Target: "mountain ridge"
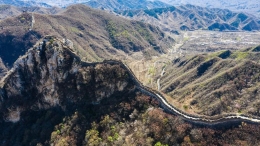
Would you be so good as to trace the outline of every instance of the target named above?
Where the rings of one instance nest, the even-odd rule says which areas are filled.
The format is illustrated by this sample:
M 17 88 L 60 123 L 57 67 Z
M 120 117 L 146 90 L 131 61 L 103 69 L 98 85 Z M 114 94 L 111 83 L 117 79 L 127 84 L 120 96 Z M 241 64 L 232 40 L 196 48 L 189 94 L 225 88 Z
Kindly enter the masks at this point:
M 18 15 L 22 15 L 20 14 L 27 12 L 31 12 L 43 14 L 57 14 L 57 13 L 62 11 L 62 9 L 55 7 L 48 8 L 32 6 L 33 7 L 18 7 L 10 5 L 1 5 L 0 8 L 0 19 L 4 19 L 9 17 L 13 17 Z
M 244 13 L 239 13 L 224 9 L 212 8 L 205 8 L 197 6 L 191 5 L 184 5 L 179 7 L 159 8 L 147 10 L 125 11 L 118 11 L 118 13 L 131 19 L 142 21 L 158 26 L 164 30 L 171 31 L 173 32 L 177 30 L 196 30 L 198 29 L 228 31 L 252 31 L 256 30 L 256 31 L 260 29 L 259 19 L 252 15 Z
M 0 4 L 10 4 L 18 6 L 33 6 L 52 7 L 50 6 L 66 7 L 70 5 L 77 4 L 87 4 L 96 8 L 103 8 L 101 7 L 111 10 L 126 9 L 133 8 L 153 8 L 164 7 L 168 5 L 175 6 L 185 5 L 188 4 L 200 6 L 210 8 L 218 8 L 229 9 L 233 11 L 242 12 L 246 12 L 254 15 L 258 17 L 259 17 L 260 11 L 259 7 L 260 3 L 255 1 L 245 1 L 247 0 L 239 1 L 234 0 L 227 2 L 222 0 L 208 1 L 196 0 L 191 2 L 191 1 L 184 0 L 180 1 L 174 0 L 158 0 L 156 1 L 152 0 L 147 0 L 143 1 L 139 0 L 136 4 L 136 2 L 133 3 L 130 1 L 127 2 L 123 1 L 108 0 L 101 2 L 96 1 L 98 0 L 78 0 L 60 1 L 62 0 L 52 1 L 48 0 L 48 1 L 37 0 L 33 1 L 29 0 L 25 1 L 19 0 L 13 0 L 9 1 L 5 0 L 1 0 Z
M 199 6 L 210 8 L 214 8 L 229 9 L 233 11 L 242 12 L 246 12 L 254 15 L 258 17 L 259 19 L 259 10 L 260 2 L 258 1 L 251 1 L 243 0 L 239 1 L 233 0 L 228 1 L 220 0 L 216 0 L 212 1 L 208 0 L 193 0 L 195 1 L 182 0 L 181 2 L 176 0 L 160 0 L 163 2 L 176 6 L 189 4 Z
M 158 1 L 139 0 L 133 0 L 129 1 L 125 0 L 126 1 L 112 0 L 108 0 L 101 2 L 100 2 L 97 0 L 91 0 L 88 2 L 82 4 L 84 4 L 88 5 L 94 8 L 95 8 L 105 9 L 113 11 L 118 10 L 125 10 L 129 9 L 133 10 L 138 9 L 150 9 L 160 7 L 158 8 L 164 7 L 168 7 L 171 5 L 168 5 L 162 2 Z
M 136 57 L 141 58 L 163 53 L 169 45 L 175 41 L 172 38 L 165 34 L 158 28 L 151 25 L 136 21 L 132 21 L 120 18 L 102 11 L 93 9 L 83 5 L 75 5 L 67 8 L 67 10 L 55 15 L 47 15 L 32 13 L 23 13 L 22 15 L 12 18 L 6 19 L 0 22 L 2 43 L 1 41 L 0 43 L 2 51 L 1 57 L 5 63 L 9 63 L 10 67 L 17 57 L 27 51 L 23 49 L 19 49 L 19 47 L 24 46 L 28 49 L 39 39 L 47 34 L 51 35 L 58 36 L 72 40 L 77 53 L 83 57 L 88 57 L 89 61 L 94 61 L 112 58 L 116 56 L 120 58 L 125 58 L 128 56 L 129 58 Z M 159 42 L 165 42 L 158 46 Z M 9 48 L 11 49 L 7 52 L 5 51 Z M 9 42 L 13 40 L 13 44 Z M 33 24 L 33 17 L 35 22 Z M 13 55 L 16 57 L 9 57 Z M 61 24 L 63 25 L 56 25 Z
M 160 1 L 139 0 L 130 1 L 130 0 L 121 1 L 119 0 L 107 0 L 100 2 L 97 0 L 75 0 L 61 1 L 63 0 L 52 1 L 48 0 L 48 1 L 37 0 L 33 1 L 29 0 L 25 1 L 19 0 L 11 0 L 13 1 L 2 0 L 1 2 L 0 0 L 0 4 L 8 4 L 17 6 L 21 7 L 22 6 L 35 6 L 48 7 L 52 7 L 54 6 L 63 8 L 71 5 L 80 4 L 85 4 L 94 8 L 99 8 L 111 10 L 126 9 L 143 9 L 160 7 L 164 7 L 169 6 L 169 5 Z

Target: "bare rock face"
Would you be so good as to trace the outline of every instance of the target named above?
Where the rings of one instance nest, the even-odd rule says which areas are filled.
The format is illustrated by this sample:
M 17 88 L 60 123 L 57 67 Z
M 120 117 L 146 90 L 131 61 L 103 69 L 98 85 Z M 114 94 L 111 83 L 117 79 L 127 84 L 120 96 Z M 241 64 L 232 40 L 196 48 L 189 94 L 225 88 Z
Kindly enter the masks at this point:
M 84 63 L 65 45 L 60 41 L 53 37 L 46 37 L 44 41 L 30 49 L 27 54 L 21 57 L 14 63 L 14 67 L 9 71 L 7 76 L 2 81 L 2 87 L 0 90 L 0 111 L 6 121 L 16 122 L 20 120 L 20 115 L 23 111 L 47 109 L 58 106 L 67 109 L 74 108 L 74 106 L 97 104 L 104 99 L 126 91 L 126 89 L 132 86 L 129 82 L 131 81 L 127 72 L 120 64 L 114 63 L 91 63 L 93 64 Z

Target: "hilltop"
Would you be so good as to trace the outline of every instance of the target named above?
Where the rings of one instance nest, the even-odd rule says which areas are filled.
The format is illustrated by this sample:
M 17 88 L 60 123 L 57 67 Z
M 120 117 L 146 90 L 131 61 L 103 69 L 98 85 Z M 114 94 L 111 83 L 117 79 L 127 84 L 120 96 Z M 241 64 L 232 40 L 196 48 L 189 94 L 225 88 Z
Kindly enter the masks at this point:
M 43 36 L 48 35 L 53 35 L 65 38 L 72 41 L 76 52 L 82 57 L 86 57 L 90 61 L 94 61 L 116 57 L 119 59 L 127 58 L 144 58 L 164 52 L 167 47 L 175 41 L 166 35 L 157 27 L 137 21 L 132 21 L 115 16 L 99 10 L 95 10 L 83 5 L 75 5 L 69 7 L 64 11 L 55 15 L 50 15 L 31 13 L 24 13 L 16 17 L 6 19 L 0 22 L 1 33 L 0 38 L 1 53 L 0 56 L 5 64 L 12 67 L 12 64 L 20 55 L 25 53 L 33 44 Z M 156 45 L 160 43 L 160 47 Z

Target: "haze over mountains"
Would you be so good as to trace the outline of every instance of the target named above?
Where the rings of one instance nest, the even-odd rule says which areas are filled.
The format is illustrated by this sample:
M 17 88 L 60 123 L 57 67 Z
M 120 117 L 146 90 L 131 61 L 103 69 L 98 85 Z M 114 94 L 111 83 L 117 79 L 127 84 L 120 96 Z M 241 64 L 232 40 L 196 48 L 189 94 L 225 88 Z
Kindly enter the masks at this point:
M 117 10 L 122 9 L 120 10 L 133 9 L 147 9 L 155 8 L 164 7 L 168 5 L 177 6 L 189 4 L 209 8 L 216 8 L 229 9 L 233 11 L 246 12 L 253 14 L 259 17 L 260 11 L 260 2 L 255 0 L 249 0 L 251 1 L 245 0 L 231 0 L 227 1 L 221 0 L 195 0 L 191 1 L 187 0 L 148 0 L 126 0 L 122 1 L 118 0 L 102 0 L 104 1 L 96 0 L 66 0 L 68 1 L 58 0 L 54 1 L 48 0 L 42 1 L 44 0 L 33 0 L 35 1 L 29 0 L 0 0 L 0 4 L 9 4 L 19 6 L 37 6 L 52 7 L 50 6 L 66 7 L 72 4 L 77 4 L 82 3 L 86 4 L 95 8 L 104 8 L 112 10 Z
M 10 17 L 16 16 L 21 14 L 26 11 L 27 12 L 31 12 L 43 14 L 55 14 L 62 10 L 61 8 L 55 7 L 46 8 L 44 7 L 39 7 L 35 6 L 29 7 L 18 7 L 10 5 L 1 5 L 0 8 L 0 19 L 4 19 Z
M 53 1 L 51 0 L 33 0 L 35 1 L 29 0 L 12 0 L 10 1 L 6 0 L 2 0 L 1 2 L 0 0 L 0 4 L 8 4 L 18 6 L 39 6 L 48 7 L 55 6 L 62 7 L 66 7 L 73 4 L 86 4 L 94 8 L 102 8 L 111 10 L 126 9 L 147 9 L 159 7 L 163 7 L 170 6 L 167 4 L 159 1 L 139 0 L 127 0 L 123 1 L 117 0 L 101 0 L 103 1 L 97 0 L 66 0 L 68 1 L 60 0 Z
M 169 7 L 170 5 L 164 3 L 159 1 L 155 1 L 141 0 L 107 0 L 103 1 L 97 0 L 90 0 L 89 2 L 83 3 L 90 6 L 94 8 L 99 8 L 111 10 L 132 10 L 145 9 L 160 8 Z
M 54 6 L 63 7 L 68 6 L 72 4 L 81 3 L 79 2 L 83 2 L 85 1 L 77 0 L 67 0 L 69 1 L 58 0 L 52 1 L 54 0 L 0 0 L 0 4 L 7 4 L 17 6 L 27 6 L 27 7 L 31 6 L 35 6 L 50 7 Z

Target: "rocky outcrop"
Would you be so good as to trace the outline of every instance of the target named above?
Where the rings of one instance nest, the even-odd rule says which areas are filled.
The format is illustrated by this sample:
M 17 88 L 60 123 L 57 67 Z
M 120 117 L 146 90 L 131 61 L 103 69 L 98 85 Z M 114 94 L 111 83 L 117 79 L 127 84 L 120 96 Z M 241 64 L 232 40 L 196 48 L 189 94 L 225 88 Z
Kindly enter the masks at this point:
M 93 104 L 97 104 L 104 99 L 126 91 L 126 89 L 132 87 L 133 85 L 126 70 L 122 68 L 119 64 L 111 64 L 101 63 L 91 64 L 84 63 L 64 44 L 53 37 L 46 37 L 43 42 L 28 51 L 26 55 L 21 57 L 14 63 L 14 67 L 2 81 L 0 104 L 1 115 L 4 115 L 6 121 L 18 122 L 20 118 L 20 114 L 24 111 L 31 110 L 37 110 L 46 109 L 57 106 L 61 106 L 66 109 L 75 106 L 80 106 L 74 103 L 81 103 L 82 105 Z

